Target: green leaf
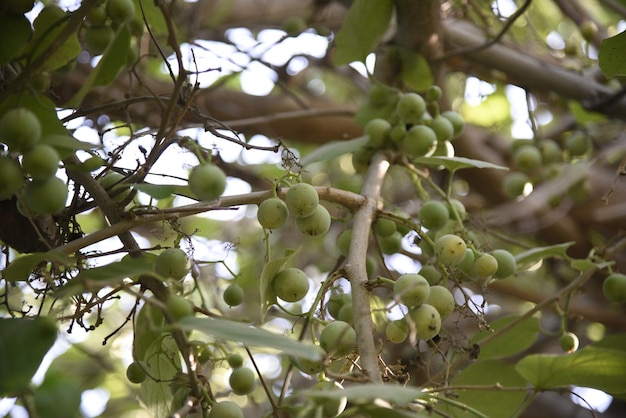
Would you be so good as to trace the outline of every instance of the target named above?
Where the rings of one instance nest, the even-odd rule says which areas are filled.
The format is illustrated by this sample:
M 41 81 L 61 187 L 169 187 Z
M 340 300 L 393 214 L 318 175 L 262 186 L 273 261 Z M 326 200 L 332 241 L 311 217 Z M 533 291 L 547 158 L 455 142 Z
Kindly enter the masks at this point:
M 370 418 L 430 418 L 434 415 L 427 413 L 413 412 L 400 410 L 387 407 L 379 406 L 372 404 L 370 405 L 360 405 L 358 409 L 360 416 L 364 416 Z
M 479 160 L 476 160 L 463 157 L 440 157 L 437 156 L 433 157 L 420 157 L 413 160 L 414 164 L 421 164 L 435 166 L 442 166 L 449 171 L 454 172 L 460 169 L 471 168 L 478 168 L 482 169 L 487 168 L 503 170 L 509 170 L 509 167 L 502 166 Z
M 411 387 L 405 387 L 393 384 L 362 384 L 348 387 L 342 390 L 326 390 L 322 391 L 313 389 L 311 390 L 299 391 L 298 394 L 308 398 L 327 399 L 339 399 L 346 397 L 352 403 L 370 403 L 377 399 L 381 399 L 396 405 L 406 405 L 417 399 L 423 399 L 429 396 L 419 388 Z
M 427 61 L 423 56 L 416 51 L 410 50 L 406 48 L 399 48 L 399 54 L 402 65 L 401 73 L 402 79 L 407 86 L 416 91 L 424 91 L 434 83 L 434 79 L 431 72 L 429 63 Z
M 9 62 L 15 57 L 19 57 L 20 52 L 22 51 L 27 44 L 31 36 L 32 32 L 30 23 L 24 15 L 16 15 L 2 14 L 0 17 L 0 26 L 5 31 L 3 35 L 3 41 L 0 47 L 0 64 L 5 64 Z
M 571 100 L 568 104 L 569 109 L 572 114 L 577 122 L 582 125 L 584 124 L 598 122 L 603 122 L 607 120 L 607 116 L 604 114 L 596 112 L 586 110 L 579 101 Z
M 162 310 L 154 304 L 149 302 L 145 302 L 137 314 L 135 321 L 135 330 L 133 344 L 133 359 L 138 360 L 145 361 L 146 355 L 151 346 L 162 337 L 165 331 L 166 324 Z
M 173 412 L 171 406 L 174 396 L 170 388 L 170 383 L 181 369 L 180 357 L 174 340 L 170 334 L 152 344 L 146 353 L 145 362 L 147 366 L 148 378 L 141 384 L 140 397 L 146 407 L 154 417 L 159 418 L 169 417 Z
M 607 78 L 626 75 L 626 56 L 623 51 L 626 51 L 626 31 L 624 31 L 619 34 L 609 38 L 605 39 L 601 42 L 598 59 L 599 59 L 599 66 Z
M 48 252 L 43 252 L 33 253 L 21 256 L 13 260 L 3 272 L 2 276 L 9 282 L 23 281 L 27 281 L 31 274 L 38 264 L 45 261 L 57 262 L 66 265 L 71 264 L 71 258 L 66 255 L 52 251 Z
M 134 184 L 133 187 L 137 190 L 142 192 L 156 199 L 163 199 L 171 196 L 174 194 L 190 197 L 191 196 L 191 192 L 188 185 L 155 184 L 146 183 L 142 183 L 140 184 Z
M 519 316 L 509 316 L 498 319 L 489 325 L 492 331 L 486 330 L 477 333 L 470 341 L 479 345 L 480 349 L 479 360 L 508 357 L 523 352 L 535 343 L 540 331 L 539 320 L 534 317 L 530 317 L 515 325 L 515 329 L 496 337 L 488 342 L 488 344 L 482 345 L 481 342 L 492 335 L 499 330 L 505 327 L 514 321 L 519 319 Z M 515 337 L 512 338 L 513 333 Z
M 34 36 L 30 44 L 31 46 L 26 53 L 31 55 L 31 59 L 35 60 L 41 56 L 46 55 L 46 60 L 39 70 L 54 70 L 63 66 L 76 57 L 81 51 L 81 47 L 78 37 L 78 31 L 74 31 L 53 53 L 49 53 L 49 47 L 57 42 L 57 38 L 65 28 L 67 24 L 67 14 L 57 6 L 44 7 L 33 23 L 34 29 Z
M 38 417 L 45 418 L 57 418 L 80 417 L 79 411 L 81 402 L 82 389 L 76 381 L 71 379 L 66 373 L 66 371 L 54 370 L 49 370 L 46 374 L 45 378 L 41 385 L 35 389 L 33 398 Z M 64 406 L 59 409 L 59 405 Z
M 565 243 L 542 247 L 534 248 L 518 254 L 515 257 L 517 266 L 519 271 L 525 270 L 543 259 L 551 257 L 557 257 L 568 258 L 566 252 L 569 247 L 575 243 L 573 241 Z
M 515 367 L 519 373 L 538 389 L 551 389 L 573 385 L 598 389 L 611 394 L 621 394 L 626 393 L 626 356 L 623 350 L 618 350 L 588 346 L 574 353 L 557 355 L 553 354 L 537 354 L 527 356 L 519 361 Z
M 336 39 L 336 51 L 333 59 L 334 65 L 341 65 L 356 61 L 364 61 L 367 55 L 373 51 L 382 37 L 385 33 L 389 25 L 393 10 L 394 0 L 355 0 L 351 6 L 341 28 L 337 34 Z
M 273 291 L 272 286 L 272 280 L 280 271 L 284 269 L 286 265 L 290 260 L 299 250 L 287 251 L 285 257 L 280 258 L 267 262 L 264 266 L 261 275 L 260 283 L 261 311 L 262 320 L 265 314 L 270 307 L 277 302 L 276 296 Z
M 204 333 L 216 339 L 241 343 L 250 346 L 259 347 L 276 350 L 282 354 L 315 360 L 319 360 L 320 353 L 314 346 L 305 344 L 289 337 L 251 326 L 243 323 L 223 319 L 186 317 L 175 324 L 184 330 L 196 330 Z
M 57 339 L 57 329 L 53 320 L 48 317 L 39 317 L 37 318 L 0 318 L 0 368 L 0 396 L 14 396 L 28 390 L 32 378 L 39 367 L 42 359 Z
M 302 166 L 306 166 L 313 163 L 332 159 L 336 157 L 362 149 L 367 143 L 369 139 L 368 135 L 359 137 L 348 140 L 336 141 L 329 142 L 319 147 L 301 159 Z
M 117 30 L 113 39 L 108 45 L 96 67 L 90 72 L 88 78 L 75 95 L 67 104 L 69 106 L 78 106 L 82 101 L 86 94 L 94 87 L 106 85 L 110 84 L 127 64 L 127 58 L 130 46 L 131 33 L 127 25 L 121 25 Z
M 451 382 L 451 391 L 456 386 L 485 386 L 485 389 L 455 391 L 458 395 L 454 404 L 441 405 L 442 409 L 453 417 L 460 418 L 473 418 L 477 416 L 463 407 L 466 406 L 478 411 L 488 417 L 514 417 L 517 410 L 527 396 L 526 382 L 516 371 L 514 365 L 495 359 L 484 360 L 472 364 L 462 371 L 458 377 Z M 506 388 L 520 388 L 520 391 L 505 391 L 497 389 L 497 385 Z M 441 402 L 445 398 L 439 398 Z

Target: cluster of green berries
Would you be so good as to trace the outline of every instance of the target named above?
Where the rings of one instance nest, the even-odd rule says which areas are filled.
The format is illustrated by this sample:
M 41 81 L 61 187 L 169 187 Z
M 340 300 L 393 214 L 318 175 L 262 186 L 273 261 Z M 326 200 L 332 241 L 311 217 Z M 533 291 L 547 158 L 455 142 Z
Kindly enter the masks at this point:
M 143 23 L 136 13 L 134 2 L 131 0 L 108 0 L 99 4 L 90 11 L 85 18 L 85 24 L 83 34 L 83 40 L 86 48 L 92 55 L 100 55 L 104 52 L 115 36 L 115 29 L 122 25 L 128 25 L 132 34 L 138 36 L 143 32 Z

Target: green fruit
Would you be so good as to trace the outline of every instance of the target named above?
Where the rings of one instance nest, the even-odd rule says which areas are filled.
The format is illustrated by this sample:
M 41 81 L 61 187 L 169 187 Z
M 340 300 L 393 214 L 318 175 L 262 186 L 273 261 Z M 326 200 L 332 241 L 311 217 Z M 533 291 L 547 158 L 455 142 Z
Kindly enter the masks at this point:
M 430 286 L 427 280 L 423 277 L 417 274 L 404 274 L 398 278 L 395 282 L 393 290 L 395 299 L 408 306 L 411 307 L 420 305 L 425 302 L 429 295 L 430 291 Z
M 398 253 L 402 248 L 402 240 L 403 236 L 397 231 L 391 235 L 386 237 L 382 237 L 378 238 L 378 242 L 380 249 L 383 254 L 390 255 Z
M 135 8 L 134 4 L 132 0 L 108 0 L 106 4 L 106 12 L 109 17 L 114 22 L 118 23 L 122 23 L 128 21 L 133 17 L 135 12 Z
M 171 278 L 175 280 L 180 280 L 186 276 L 190 269 L 190 263 L 187 254 L 182 250 L 178 248 L 168 248 L 159 254 L 156 259 L 154 264 L 155 272 L 161 276 L 167 278 Z
M 82 162 L 81 167 L 82 170 L 90 172 L 96 170 L 101 167 L 105 164 L 105 162 L 101 157 L 97 156 L 94 156 L 89 158 Z
M 458 236 L 453 234 L 445 234 L 436 241 L 434 250 L 437 260 L 443 264 L 449 266 L 459 265 L 466 255 L 467 246 L 464 240 Z
M 185 298 L 181 296 L 175 295 L 169 295 L 167 302 L 167 310 L 168 312 L 174 320 L 179 320 L 194 315 L 193 307 L 189 301 Z
M 27 108 L 17 108 L 7 111 L 0 119 L 0 141 L 6 144 L 11 150 L 23 152 L 28 150 L 40 141 L 41 137 L 41 125 L 37 116 Z
M 6 157 L 0 157 L 0 200 L 7 199 L 21 188 L 24 181 L 22 171 L 20 165 L 16 160 Z
M 437 136 L 434 130 L 427 126 L 423 125 L 413 125 L 407 132 L 399 147 L 400 151 L 404 153 L 411 158 L 415 158 L 423 156 L 430 156 L 435 151 L 437 144 Z
M 92 26 L 101 26 L 105 25 L 108 17 L 104 3 L 91 9 L 86 16 L 86 21 Z
M 315 349 L 319 352 L 319 358 L 314 360 L 309 358 L 289 356 L 290 362 L 299 370 L 303 373 L 309 375 L 316 375 L 324 370 L 324 358 L 326 354 L 320 347 L 316 346 L 315 345 Z
M 626 302 L 626 275 L 619 273 L 613 273 L 606 277 L 603 283 L 603 293 L 606 299 L 611 302 Z
M 350 302 L 349 304 L 344 304 L 339 311 L 336 319 L 347 323 L 353 326 L 354 318 L 353 310 L 353 306 Z
M 378 270 L 379 266 L 379 265 L 375 257 L 369 254 L 366 257 L 366 272 L 368 276 L 369 277 L 374 276 Z
M 456 304 L 454 298 L 452 294 L 445 286 L 436 285 L 431 287 L 429 296 L 425 303 L 434 307 L 439 313 L 442 320 L 448 317 L 454 310 Z
M 68 194 L 68 190 L 65 182 L 58 178 L 53 176 L 43 180 L 34 180 L 28 183 L 23 193 L 24 201 L 31 215 L 50 214 L 55 214 L 61 212 L 65 207 Z
M 392 127 L 388 135 L 392 142 L 397 143 L 399 143 L 404 140 L 405 136 L 406 136 L 407 130 L 406 124 L 403 122 L 397 124 Z
M 351 161 L 355 171 L 358 173 L 362 173 L 366 172 L 371 162 L 374 153 L 372 149 L 367 148 L 363 148 L 353 152 Z
M 329 313 L 333 318 L 338 319 L 339 313 L 342 307 L 346 305 L 351 305 L 352 301 L 351 295 L 346 293 L 338 292 L 333 292 L 330 297 L 328 303 L 327 301 L 326 307 Z
M 458 267 L 465 275 L 464 279 L 472 279 L 473 269 L 475 258 L 474 251 L 470 249 L 466 249 L 465 255 L 462 261 L 458 265 Z
M 396 232 L 397 228 L 395 222 L 390 219 L 378 217 L 374 222 L 372 226 L 375 233 L 380 237 L 386 237 L 391 235 Z
M 576 157 L 581 156 L 585 154 L 592 148 L 592 144 L 590 139 L 585 133 L 580 131 L 576 131 L 571 134 L 566 140 L 565 144 L 565 148 L 570 156 Z
M 341 321 L 335 321 L 325 326 L 320 333 L 320 346 L 328 353 L 336 357 L 342 357 L 351 353 L 356 347 L 356 333 L 352 327 L 348 323 Z
M 32 85 L 35 90 L 39 92 L 44 93 L 50 89 L 51 85 L 51 75 L 48 71 L 40 72 L 33 76 L 32 80 Z
M 241 355 L 237 354 L 231 354 L 227 359 L 228 365 L 234 369 L 244 366 L 243 365 L 243 358 Z
M 364 132 L 369 138 L 368 145 L 374 148 L 379 148 L 383 146 L 386 140 L 387 136 L 391 129 L 391 125 L 388 121 L 384 119 L 377 118 L 371 120 L 366 124 L 364 128 Z
M 498 267 L 498 263 L 496 259 L 493 255 L 489 254 L 482 254 L 477 257 L 474 262 L 473 269 L 474 274 L 481 278 L 487 278 L 493 275 L 497 271 Z
M 226 304 L 230 306 L 239 306 L 243 302 L 244 296 L 244 292 L 241 286 L 234 284 L 230 284 L 225 290 L 223 295 L 223 299 Z
M 542 158 L 541 153 L 538 148 L 533 145 L 523 145 L 516 149 L 513 153 L 513 161 L 518 168 L 522 171 L 527 173 L 535 170 L 541 166 L 542 162 Z
M 84 42 L 86 48 L 93 56 L 102 55 L 115 36 L 113 29 L 109 26 L 89 26 L 84 33 Z
M 385 334 L 388 340 L 393 343 L 399 344 L 405 341 L 408 336 L 409 332 L 409 327 L 405 319 L 399 319 L 389 322 L 385 329 Z
M 297 218 L 304 218 L 312 215 L 318 206 L 319 204 L 319 197 L 316 189 L 308 183 L 299 183 L 290 187 L 286 194 L 286 203 L 290 213 L 291 213 Z
M 210 345 L 202 343 L 197 347 L 196 359 L 200 364 L 204 364 L 211 360 L 213 357 L 213 353 L 211 349 Z
M 398 115 L 405 123 L 414 125 L 420 123 L 426 110 L 426 102 L 421 96 L 415 93 L 407 93 L 400 96 L 397 104 L 396 111 Z
M 124 201 L 128 197 L 131 192 L 130 187 L 124 184 L 125 176 L 115 171 L 111 171 L 103 176 L 98 181 L 100 184 L 115 201 L 120 202 Z
M 337 239 L 337 246 L 341 254 L 346 257 L 348 256 L 349 252 L 350 243 L 352 234 L 352 230 L 350 229 L 346 229 L 341 233 Z
M 452 123 L 454 132 L 453 137 L 457 136 L 461 133 L 464 128 L 465 122 L 461 115 L 454 111 L 446 111 L 441 113 L 441 115 L 448 119 Z
M 409 320 L 413 322 L 417 338 L 424 340 L 429 340 L 438 335 L 441 327 L 441 318 L 439 313 L 435 307 L 427 304 L 423 304 L 418 307 L 412 309 L 408 315 Z
M 430 230 L 438 230 L 445 226 L 449 219 L 449 211 L 447 207 L 444 203 L 437 201 L 432 201 L 432 200 L 423 204 L 419 211 L 418 218 L 424 227 Z
M 526 186 L 530 181 L 529 177 L 525 174 L 520 172 L 510 172 L 505 175 L 503 182 L 503 188 L 504 192 L 507 196 L 511 198 L 515 198 L 523 195 L 525 191 Z
M 128 380 L 132 383 L 136 384 L 140 384 L 146 380 L 147 376 L 146 372 L 144 371 L 147 367 L 146 363 L 139 361 L 135 361 L 130 363 L 126 370 L 126 376 Z
M 229 384 L 233 392 L 238 395 L 245 395 L 251 393 L 254 389 L 256 378 L 255 372 L 251 369 L 246 367 L 239 367 L 234 369 L 229 378 Z
M 462 222 L 467 216 L 467 214 L 465 206 L 462 202 L 456 199 L 450 199 L 447 206 L 448 207 L 450 219 L 456 220 L 454 213 L 455 211 L 459 218 Z
M 257 219 L 263 228 L 268 229 L 275 229 L 280 227 L 286 223 L 289 213 L 287 206 L 280 198 L 274 197 L 262 202 L 259 206 L 257 213 Z
M 508 250 L 498 249 L 491 252 L 491 255 L 493 255 L 497 261 L 498 267 L 495 273 L 494 272 L 494 277 L 501 279 L 511 276 L 515 272 L 516 268 L 516 262 L 515 258 Z
M 321 418 L 333 418 L 337 417 L 345 410 L 347 403 L 347 397 L 343 396 L 341 397 L 331 396 L 333 397 L 315 398 L 316 403 L 321 404 Z M 326 392 L 331 391 L 342 390 L 343 388 L 340 384 L 334 381 L 321 381 L 312 386 L 312 390 L 317 390 Z
M 296 225 L 300 232 L 306 235 L 315 237 L 323 235 L 329 230 L 331 223 L 331 217 L 327 209 L 323 205 L 318 205 L 310 216 L 304 217 L 296 218 Z
M 430 127 L 435 133 L 438 141 L 448 141 L 452 139 L 454 135 L 454 127 L 451 121 L 447 118 L 440 114 L 431 120 Z
M 222 401 L 213 405 L 208 415 L 208 418 L 246 418 L 240 406 L 235 403 L 231 401 Z
M 438 101 L 441 97 L 442 95 L 442 91 L 440 87 L 436 85 L 434 85 L 429 87 L 426 91 L 425 96 L 428 101 L 434 102 Z
M 57 172 L 60 161 L 60 157 L 56 149 L 46 144 L 38 144 L 23 154 L 22 166 L 31 177 L 36 180 L 43 180 L 52 176 Z
M 418 274 L 426 279 L 431 286 L 437 284 L 441 279 L 441 273 L 433 266 L 429 265 L 425 265 L 419 270 Z
M 305 297 L 309 289 L 309 281 L 307 276 L 302 270 L 295 268 L 286 268 L 279 272 L 272 280 L 272 289 L 275 295 L 286 302 L 297 302 Z
M 589 20 L 585 20 L 581 23 L 579 28 L 582 36 L 587 42 L 592 42 L 598 33 L 598 28 L 595 22 Z
M 200 164 L 192 169 L 189 175 L 188 180 L 189 187 L 192 192 L 198 199 L 208 201 L 216 200 L 224 193 L 226 186 L 226 174 L 218 167 L 212 164 Z
M 547 164 L 560 161 L 562 158 L 562 151 L 559 145 L 556 141 L 549 139 L 545 139 L 539 142 L 539 149 L 541 153 L 543 163 Z
M 282 28 L 288 35 L 293 36 L 297 36 L 302 32 L 307 29 L 307 24 L 304 18 L 300 16 L 292 16 L 285 19 L 282 23 Z
M 575 333 L 567 332 L 560 337 L 559 342 L 560 346 L 565 353 L 571 353 L 575 352 L 578 348 L 579 344 L 579 340 Z

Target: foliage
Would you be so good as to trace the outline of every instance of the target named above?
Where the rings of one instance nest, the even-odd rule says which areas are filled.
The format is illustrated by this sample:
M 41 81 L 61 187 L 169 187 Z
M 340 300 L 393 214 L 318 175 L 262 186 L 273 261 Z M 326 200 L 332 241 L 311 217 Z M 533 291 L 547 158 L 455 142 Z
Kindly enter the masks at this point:
M 275 10 L 261 11 L 253 0 L 203 2 L 120 0 L 68 2 L 13 0 L 0 3 L 0 22 L 6 30 L 0 51 L 0 236 L 0 395 L 32 416 L 133 416 L 143 409 L 152 416 L 395 417 L 516 417 L 541 409 L 548 416 L 573 416 L 576 405 L 561 395 L 585 386 L 611 395 L 616 417 L 624 407 L 626 376 L 624 181 L 625 58 L 622 5 L 598 0 L 565 7 L 564 2 L 493 2 L 357 0 L 352 2 L 277 2 Z M 92 390 L 99 390 L 102 410 L 93 412 L 81 399 Z

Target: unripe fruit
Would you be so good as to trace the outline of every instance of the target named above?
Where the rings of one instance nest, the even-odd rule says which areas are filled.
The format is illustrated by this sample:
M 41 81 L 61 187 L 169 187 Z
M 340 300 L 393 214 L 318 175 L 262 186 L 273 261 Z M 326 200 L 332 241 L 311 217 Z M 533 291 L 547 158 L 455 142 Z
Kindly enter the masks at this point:
M 399 143 L 404 140 L 405 136 L 407 132 L 406 124 L 403 122 L 397 124 L 392 127 L 389 133 L 389 137 L 393 143 Z
M 428 299 L 426 300 L 426 304 L 433 306 L 439 313 L 442 320 L 448 317 L 454 310 L 455 306 L 455 302 L 454 298 L 452 294 L 446 287 L 438 285 L 430 287 L 430 293 Z
M 423 156 L 430 156 L 435 151 L 437 144 L 437 136 L 434 130 L 427 126 L 423 125 L 413 125 L 407 132 L 399 147 L 400 151 L 404 153 L 411 158 L 415 158 Z
M 606 299 L 611 302 L 626 302 L 626 275 L 619 273 L 613 273 L 606 277 L 603 283 L 603 293 Z
M 60 179 L 54 176 L 43 180 L 34 180 L 28 183 L 23 193 L 24 201 L 31 215 L 48 214 L 54 214 L 58 213 L 64 209 L 68 194 L 67 185 Z
M 353 305 L 350 303 L 346 304 L 344 304 L 340 309 L 339 311 L 336 319 L 347 323 L 351 325 L 353 325 L 354 320 L 353 309 Z
M 408 315 L 409 319 L 413 322 L 417 338 L 424 340 L 429 340 L 436 336 L 439 332 L 441 327 L 441 318 L 439 313 L 435 307 L 427 304 L 423 304 L 418 307 L 411 310 Z
M 173 319 L 177 320 L 194 315 L 193 308 L 190 302 L 185 298 L 181 296 L 175 295 L 170 295 L 168 298 L 166 306 L 167 306 L 167 310 Z
M 408 124 L 417 124 L 421 121 L 426 109 L 426 102 L 421 96 L 415 93 L 408 93 L 401 95 L 398 101 L 396 109 L 399 117 Z
M 454 127 L 451 121 L 442 115 L 438 115 L 431 121 L 430 126 L 432 130 L 436 133 L 437 141 L 448 141 L 452 139 L 454 135 Z
M 171 278 L 175 280 L 179 280 L 185 277 L 190 268 L 188 255 L 184 251 L 178 248 L 168 248 L 158 255 L 155 261 L 154 267 L 156 273 L 166 278 Z
M 245 367 L 239 367 L 234 369 L 229 378 L 229 384 L 233 392 L 238 395 L 245 395 L 250 393 L 253 391 L 255 384 L 256 376 L 253 370 L 249 368 Z
M 438 101 L 441 97 L 442 95 L 442 91 L 440 87 L 436 85 L 434 85 L 429 87 L 426 91 L 425 96 L 428 101 L 434 102 Z
M 8 111 L 0 118 L 0 142 L 4 143 L 13 151 L 19 151 L 23 152 L 28 150 L 41 140 L 41 125 L 39 120 L 33 112 L 26 108 L 16 108 Z
M 107 0 L 106 6 L 106 10 L 107 14 L 112 21 L 118 23 L 126 22 L 131 19 L 134 15 L 135 11 L 135 7 L 132 0 Z
M 560 337 L 559 342 L 560 346 L 565 353 L 571 353 L 575 352 L 578 348 L 579 344 L 579 340 L 575 333 L 567 332 Z
M 333 397 L 327 398 L 316 399 L 316 402 L 322 406 L 321 411 L 321 415 L 315 415 L 325 418 L 333 418 L 337 417 L 345 410 L 347 403 L 347 397 Z M 334 381 L 320 381 L 313 386 L 312 389 L 326 392 L 336 390 L 342 390 L 343 388 L 340 384 Z
M 503 182 L 503 189 L 506 195 L 511 198 L 515 198 L 523 195 L 526 185 L 530 181 L 527 175 L 523 173 L 519 172 L 510 172 L 505 175 Z
M 521 170 L 525 172 L 530 172 L 540 167 L 542 162 L 541 152 L 533 145 L 523 145 L 517 149 L 513 153 L 513 160 L 516 166 Z
M 576 131 L 571 134 L 566 140 L 565 147 L 570 156 L 576 157 L 581 156 L 585 154 L 590 150 L 592 146 L 591 141 L 585 133 L 580 131 Z
M 296 218 L 296 226 L 303 234 L 315 237 L 325 234 L 331 226 L 331 217 L 327 209 L 323 205 L 318 205 L 310 216 L 300 218 Z
M 257 213 L 257 219 L 263 228 L 268 229 L 275 229 L 284 225 L 288 218 L 289 214 L 287 206 L 280 198 L 272 197 L 262 202 L 259 206 Z
M 501 279 L 508 277 L 514 273 L 516 269 L 516 262 L 515 258 L 509 251 L 502 249 L 498 249 L 491 252 L 497 261 L 498 267 L 495 273 L 494 272 L 494 277 Z
M 337 292 L 333 292 L 330 297 L 328 303 L 327 301 L 326 307 L 329 313 L 333 318 L 338 319 L 339 313 L 342 307 L 346 305 L 350 305 L 352 302 L 351 295 L 349 294 Z
M 213 358 L 213 353 L 210 347 L 210 345 L 206 344 L 201 344 L 197 347 L 197 351 L 196 358 L 199 364 L 204 364 L 206 363 Z
M 498 267 L 498 263 L 496 259 L 493 255 L 489 254 L 482 254 L 477 257 L 474 262 L 473 269 L 474 274 L 481 278 L 487 278 L 493 275 L 497 271 Z
M 231 401 L 223 401 L 213 405 L 208 415 L 208 418 L 246 418 L 240 406 L 235 403 Z
M 390 219 L 378 217 L 374 222 L 372 226 L 374 231 L 378 236 L 382 237 L 386 237 L 391 235 L 396 232 L 397 228 L 395 222 Z
M 399 344 L 406 340 L 408 336 L 409 331 L 409 327 L 405 319 L 398 319 L 400 320 L 395 320 L 388 323 L 385 329 L 385 334 L 388 340 L 393 343 Z
M 465 124 L 464 120 L 460 114 L 454 111 L 445 111 L 440 114 L 445 117 L 452 123 L 454 131 L 453 136 L 454 137 L 458 136 L 463 130 Z
M 90 10 L 86 17 L 87 22 L 94 26 L 100 26 L 105 25 L 108 16 L 106 12 L 105 5 L 103 4 L 95 7 Z
M 307 276 L 302 270 L 295 268 L 286 268 L 279 272 L 272 280 L 272 289 L 275 295 L 286 302 L 297 302 L 305 297 L 309 289 L 309 282 Z
M 366 124 L 364 128 L 364 132 L 369 138 L 368 145 L 374 148 L 379 148 L 383 146 L 386 140 L 387 136 L 391 129 L 391 125 L 388 121 L 384 119 L 377 118 L 371 120 Z
M 319 197 L 315 188 L 309 184 L 305 183 L 299 183 L 290 187 L 286 194 L 286 203 L 289 210 L 296 218 L 302 218 L 311 216 L 319 204 Z
M 458 268 L 464 273 L 465 277 L 462 279 L 472 279 L 473 269 L 475 258 L 474 252 L 470 249 L 466 249 L 465 255 L 462 261 L 458 264 Z
M 429 265 L 425 265 L 419 270 L 418 274 L 426 279 L 431 286 L 436 284 L 440 281 L 441 277 L 441 273 L 433 266 Z
M 144 371 L 147 367 L 147 365 L 140 361 L 135 361 L 130 363 L 126 370 L 126 376 L 128 380 L 132 383 L 136 384 L 140 384 L 146 380 L 147 376 L 146 372 Z
M 54 175 L 58 169 L 60 158 L 58 152 L 52 147 L 46 144 L 37 144 L 32 148 L 23 154 L 22 166 L 34 180 L 42 180 L 50 177 Z
M 188 180 L 189 187 L 192 192 L 198 199 L 208 201 L 216 200 L 223 194 L 226 187 L 226 175 L 220 168 L 212 164 L 200 164 L 192 169 L 189 175 Z
M 13 159 L 6 157 L 0 157 L 0 200 L 6 199 L 19 190 L 24 182 L 21 168 L 18 162 Z
M 408 306 L 411 307 L 420 305 L 426 301 L 430 293 L 430 286 L 427 280 L 423 277 L 417 274 L 404 274 L 397 279 L 394 285 L 394 295 L 395 299 Z
M 122 183 L 125 181 L 125 176 L 115 171 L 111 171 L 103 176 L 98 181 L 100 184 L 115 201 L 120 202 L 127 198 L 131 191 L 130 187 Z
M 594 39 L 598 32 L 598 28 L 595 22 L 588 20 L 581 22 L 581 23 L 579 28 L 582 36 L 587 42 L 592 42 Z
M 336 357 L 342 357 L 347 355 L 355 349 L 356 345 L 356 333 L 352 327 L 348 323 L 341 321 L 335 321 L 325 326 L 320 333 L 320 345 L 326 352 Z
M 299 370 L 303 373 L 309 375 L 316 375 L 324 370 L 324 358 L 326 354 L 324 350 L 317 346 L 315 346 L 315 350 L 319 352 L 319 359 L 313 360 L 308 358 L 300 357 L 289 356 L 290 362 Z
M 244 292 L 240 285 L 234 284 L 230 284 L 225 290 L 223 295 L 223 299 L 226 304 L 230 306 L 239 306 L 243 302 L 244 296 Z
M 237 354 L 231 354 L 227 359 L 228 365 L 234 369 L 244 366 L 243 365 L 243 358 L 241 355 Z
M 91 26 L 86 29 L 84 35 L 84 41 L 86 49 L 94 56 L 101 55 L 106 49 L 114 37 L 115 33 L 111 27 L 107 25 L 103 26 Z
M 423 204 L 419 211 L 418 217 L 422 225 L 429 230 L 437 230 L 445 226 L 449 219 L 449 211 L 445 204 L 441 202 L 432 200 Z
M 351 229 L 347 229 L 342 232 L 337 239 L 337 246 L 340 252 L 343 256 L 347 257 L 349 253 L 349 248 L 352 234 L 352 230 Z
M 398 253 L 402 248 L 402 235 L 397 231 L 390 236 L 384 237 L 379 237 L 378 242 L 380 249 L 383 254 L 390 255 Z
M 373 155 L 373 150 L 367 148 L 363 148 L 353 152 L 351 160 L 354 170 L 358 173 L 362 173 L 366 172 L 371 162 Z
M 562 157 L 562 151 L 559 145 L 556 141 L 549 139 L 545 139 L 539 142 L 539 147 L 542 157 L 543 164 L 547 164 L 560 161 Z
M 450 266 L 458 265 L 462 261 L 466 254 L 467 247 L 464 240 L 456 235 L 452 234 L 446 234 L 439 238 L 435 243 L 435 255 L 438 261 L 445 265 Z

